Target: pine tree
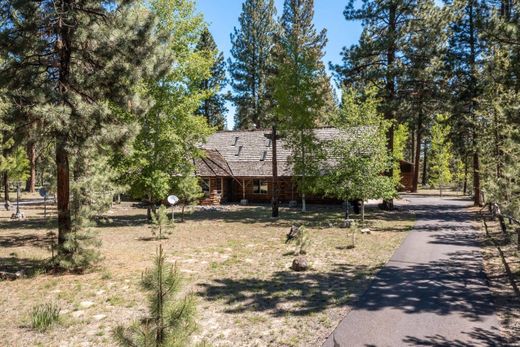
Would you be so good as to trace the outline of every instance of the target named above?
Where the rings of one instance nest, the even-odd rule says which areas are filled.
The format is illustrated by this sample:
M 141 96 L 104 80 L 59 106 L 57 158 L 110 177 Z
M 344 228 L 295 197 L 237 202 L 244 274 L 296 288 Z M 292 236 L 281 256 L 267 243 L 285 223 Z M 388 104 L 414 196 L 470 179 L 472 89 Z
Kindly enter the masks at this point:
M 413 11 L 417 5 L 417 1 L 386 1 L 366 0 L 359 9 L 355 7 L 354 1 L 350 1 L 344 12 L 346 20 L 357 20 L 362 22 L 363 28 L 362 35 L 358 44 L 343 50 L 343 64 L 335 67 L 337 77 L 344 86 L 357 88 L 361 90 L 370 85 L 377 85 L 379 94 L 382 99 L 381 108 L 386 120 L 391 122 L 387 132 L 387 147 L 389 152 L 393 154 L 395 122 L 397 118 L 400 91 L 399 89 L 403 66 L 402 61 L 402 53 L 408 33 L 409 24 L 413 18 Z M 385 200 L 384 208 L 393 208 L 392 200 Z M 386 173 L 389 177 L 393 177 L 393 164 Z
M 326 95 L 329 91 L 329 83 L 322 60 L 327 39 L 325 30 L 317 32 L 313 24 L 314 8 L 314 0 L 285 0 L 284 9 L 281 19 L 281 30 L 276 40 L 275 55 L 276 74 L 271 81 L 275 103 L 274 111 L 280 132 L 292 154 L 290 158 L 295 177 L 299 177 L 298 188 L 302 194 L 302 211 L 305 211 L 305 195 L 312 187 L 312 180 L 319 176 L 319 164 L 322 157 L 321 147 L 314 134 L 314 130 L 322 119 L 326 119 L 325 108 Z
M 276 14 L 273 0 L 247 0 L 243 3 L 241 14 L 239 18 L 239 28 L 235 28 L 231 38 L 233 46 L 231 52 L 232 58 L 228 63 L 233 91 L 232 100 L 236 106 L 235 125 L 236 129 L 261 128 L 271 127 L 271 121 L 269 116 L 272 103 L 271 96 L 272 92 L 267 84 L 273 69 L 271 57 L 274 35 L 277 31 L 277 26 L 274 18 Z
M 472 159 L 473 189 L 474 205 L 482 205 L 481 195 L 480 168 L 481 155 L 479 147 L 480 141 L 479 137 L 482 130 L 478 115 L 479 106 L 477 101 L 482 93 L 481 78 L 484 48 L 484 43 L 481 38 L 481 31 L 484 19 L 487 15 L 484 3 L 478 0 L 456 0 L 449 5 L 454 17 L 450 24 L 450 34 L 447 59 L 448 68 L 451 74 L 449 87 L 452 93 L 452 101 L 451 120 L 453 144 L 458 153 L 463 155 L 468 154 Z
M 213 37 L 207 28 L 202 33 L 199 41 L 197 45 L 197 50 L 203 52 L 213 59 L 214 63 L 211 69 L 211 76 L 201 82 L 201 89 L 208 93 L 198 110 L 197 114 L 204 116 L 210 125 L 220 130 L 224 130 L 226 123 L 225 114 L 228 110 L 225 106 L 225 98 L 222 91 L 226 84 L 225 67 L 225 63 L 223 53 L 219 52 Z
M 180 347 L 190 345 L 191 335 L 198 329 L 194 318 L 196 309 L 193 295 L 189 295 L 183 298 L 179 298 L 179 293 L 182 289 L 181 285 L 182 277 L 177 267 L 168 267 L 165 263 L 165 257 L 160 244 L 155 260 L 154 268 L 146 270 L 141 279 L 141 286 L 148 294 L 149 315 L 129 327 L 119 326 L 113 331 L 113 335 L 118 345 L 126 347 L 145 347 L 149 346 L 162 347 Z
M 117 129 L 124 126 L 127 120 L 119 117 L 115 109 L 136 109 L 139 105 L 139 100 L 135 98 L 139 83 L 148 73 L 161 73 L 162 60 L 154 58 L 161 56 L 155 49 L 153 18 L 136 1 L 107 1 L 45 0 L 39 2 L 11 1 L 0 9 L 5 24 L 0 29 L 0 53 L 7 61 L 2 67 L 0 83 L 16 97 L 23 97 L 26 89 L 41 96 L 30 110 L 46 127 L 48 132 L 55 140 L 57 173 L 58 237 L 59 245 L 63 246 L 67 241 L 72 230 L 70 203 L 70 186 L 72 153 L 74 149 L 80 149 L 94 137 L 107 138 L 100 135 L 110 128 L 110 135 L 115 138 Z M 21 102 L 23 106 L 28 107 L 29 103 Z M 18 120 L 23 122 L 23 115 Z
M 445 50 L 448 33 L 447 27 L 450 16 L 448 11 L 437 6 L 433 0 L 423 0 L 418 3 L 413 13 L 414 21 L 409 21 L 403 49 L 403 61 L 405 68 L 401 79 L 402 101 L 399 113 L 409 115 L 402 121 L 407 121 L 410 127 L 412 147 L 410 151 L 411 160 L 414 164 L 413 192 L 417 192 L 419 181 L 419 174 L 421 167 L 421 150 L 428 135 L 428 131 L 435 113 L 445 108 L 447 93 L 444 64 Z

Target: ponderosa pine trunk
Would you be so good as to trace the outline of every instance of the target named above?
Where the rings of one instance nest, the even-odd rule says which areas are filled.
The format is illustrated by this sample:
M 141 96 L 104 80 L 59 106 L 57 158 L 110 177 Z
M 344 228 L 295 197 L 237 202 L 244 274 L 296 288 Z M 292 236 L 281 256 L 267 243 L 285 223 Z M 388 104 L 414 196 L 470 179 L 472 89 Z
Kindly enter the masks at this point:
M 426 140 L 424 144 L 423 155 L 423 163 L 422 180 L 422 184 L 424 187 L 427 183 L 427 179 L 428 155 L 428 148 Z
M 416 147 L 414 151 L 415 156 L 414 161 L 414 174 L 412 186 L 412 192 L 416 193 L 418 190 L 419 177 L 420 165 L 421 143 L 422 143 L 422 120 L 423 119 L 419 118 L 417 126 L 417 131 L 415 145 Z
M 481 194 L 480 183 L 480 160 L 478 151 L 474 151 L 476 152 L 473 155 L 473 175 L 474 197 L 474 205 L 477 206 L 481 206 L 482 204 Z
M 392 164 L 386 173 L 387 176 L 393 179 L 393 168 L 394 136 L 394 117 L 393 106 L 396 93 L 396 87 L 394 77 L 393 67 L 396 57 L 396 44 L 394 39 L 397 26 L 396 19 L 397 11 L 397 4 L 392 3 L 389 8 L 389 35 L 390 39 L 388 44 L 387 53 L 387 74 L 385 90 L 386 88 L 386 111 L 383 113 L 386 120 L 392 122 L 387 132 L 387 149 L 392 158 Z M 394 208 L 393 199 L 388 199 L 383 201 L 383 209 L 390 210 Z
M 467 195 L 467 191 L 468 175 L 468 158 L 466 154 L 464 161 L 464 176 L 463 191 L 463 195 Z
M 9 211 L 10 207 L 9 194 L 9 180 L 8 173 L 4 171 L 3 176 L 4 195 L 4 206 L 7 211 Z
M 58 226 L 58 252 L 66 252 L 63 246 L 72 230 L 70 203 L 70 176 L 69 155 L 67 147 L 68 143 L 66 133 L 57 134 L 56 141 L 57 190 Z M 72 26 L 66 25 L 64 16 L 75 10 L 71 0 L 64 0 L 56 3 L 56 6 L 61 14 L 57 21 L 57 41 L 58 65 L 59 77 L 58 92 L 60 97 L 60 101 L 63 105 L 68 103 L 67 96 L 69 85 L 70 70 L 72 51 L 71 43 L 75 28 Z
M 35 192 L 36 184 L 36 146 L 34 141 L 30 141 L 27 145 L 27 153 L 30 165 L 30 174 L 28 180 L 27 178 L 26 187 L 26 191 L 33 193 Z
M 72 229 L 71 223 L 70 202 L 70 180 L 69 155 L 66 146 L 66 140 L 58 136 L 56 144 L 56 155 L 57 177 L 57 198 L 58 220 L 58 243 L 61 247 L 66 242 L 68 235 Z

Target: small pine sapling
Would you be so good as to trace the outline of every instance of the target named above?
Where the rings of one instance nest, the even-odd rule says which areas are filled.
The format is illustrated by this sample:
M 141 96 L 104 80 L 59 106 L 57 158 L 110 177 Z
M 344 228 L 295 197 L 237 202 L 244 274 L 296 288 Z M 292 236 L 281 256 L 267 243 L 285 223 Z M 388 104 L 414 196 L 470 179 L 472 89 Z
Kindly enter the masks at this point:
M 152 233 L 156 238 L 158 240 L 163 239 L 167 238 L 162 234 L 171 234 L 173 230 L 174 226 L 173 222 L 169 219 L 166 207 L 162 204 L 156 212 L 152 213 L 152 223 L 150 227 Z
M 154 268 L 146 270 L 141 279 L 141 286 L 148 294 L 149 315 L 129 327 L 119 326 L 114 330 L 113 335 L 119 346 L 159 346 L 186 346 L 190 344 L 190 338 L 197 328 L 195 320 L 195 303 L 193 295 L 189 295 L 183 298 L 178 297 L 182 288 L 181 284 L 182 280 L 180 272 L 177 267 L 166 267 L 162 246 L 159 245 L 155 262 Z

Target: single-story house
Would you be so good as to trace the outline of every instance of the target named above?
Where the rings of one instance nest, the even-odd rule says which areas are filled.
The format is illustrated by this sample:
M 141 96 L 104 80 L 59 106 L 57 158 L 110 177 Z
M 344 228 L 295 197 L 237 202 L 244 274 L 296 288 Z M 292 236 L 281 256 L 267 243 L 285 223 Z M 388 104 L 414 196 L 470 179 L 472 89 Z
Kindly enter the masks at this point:
M 200 177 L 203 190 L 207 198 L 205 203 L 238 202 L 245 199 L 251 202 L 270 202 L 272 198 L 273 187 L 272 176 L 272 152 L 271 129 L 259 130 L 223 131 L 212 134 L 203 146 L 206 156 L 196 161 L 196 175 Z M 286 149 L 282 140 L 277 140 L 277 149 L 279 197 L 281 202 L 297 201 L 301 199 L 289 162 L 290 151 Z M 340 130 L 330 127 L 324 127 L 315 129 L 315 134 L 318 140 L 322 141 L 333 140 L 340 136 Z M 413 164 L 402 162 L 401 166 L 403 187 L 411 187 L 411 178 L 413 174 Z M 320 196 L 306 196 L 306 200 L 310 202 L 338 202 L 331 199 L 326 199 Z

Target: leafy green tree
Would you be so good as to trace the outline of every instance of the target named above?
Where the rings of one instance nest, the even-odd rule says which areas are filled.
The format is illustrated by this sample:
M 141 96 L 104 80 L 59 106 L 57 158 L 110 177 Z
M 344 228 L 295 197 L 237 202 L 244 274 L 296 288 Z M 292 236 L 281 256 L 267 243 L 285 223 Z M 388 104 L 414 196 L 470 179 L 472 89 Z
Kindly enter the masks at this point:
M 362 91 L 369 86 L 376 86 L 381 99 L 380 108 L 386 120 L 391 122 L 387 130 L 387 146 L 389 153 L 393 153 L 394 145 L 394 133 L 399 105 L 401 80 L 405 66 L 403 62 L 403 50 L 407 42 L 406 38 L 409 34 L 409 25 L 414 19 L 414 10 L 417 6 L 417 1 L 406 1 L 402 0 L 392 1 L 383 1 L 369 0 L 363 1 L 361 7 L 357 9 L 355 1 L 350 0 L 344 12 L 345 18 L 350 21 L 362 21 L 363 31 L 359 43 L 343 50 L 343 64 L 335 66 L 336 75 L 341 84 L 347 87 L 353 87 Z M 393 208 L 393 201 L 390 199 L 385 201 L 384 206 L 389 209 Z M 393 178 L 393 164 L 387 170 L 386 175 Z
M 275 55 L 276 74 L 270 82 L 273 86 L 273 98 L 275 102 L 274 112 L 277 125 L 287 147 L 291 149 L 290 161 L 293 167 L 294 176 L 298 178 L 298 188 L 302 194 L 302 211 L 306 211 L 305 195 L 313 186 L 312 180 L 319 176 L 319 164 L 323 156 L 322 147 L 314 134 L 314 130 L 321 120 L 327 116 L 324 112 L 329 83 L 322 60 L 324 54 L 323 50 L 326 43 L 326 30 L 317 32 L 313 24 L 314 8 L 314 0 L 299 1 L 293 0 L 286 0 L 280 26 L 280 33 L 276 40 Z
M 405 159 L 405 151 L 409 135 L 409 129 L 406 123 L 402 123 L 397 126 L 394 133 L 394 137 L 393 160 L 394 158 L 393 167 L 393 181 L 396 187 L 401 187 L 401 178 L 400 161 Z
M 320 180 L 322 189 L 326 195 L 340 199 L 344 201 L 362 200 L 362 219 L 364 223 L 364 202 L 369 199 L 385 199 L 394 198 L 396 191 L 392 178 L 381 174 L 393 163 L 386 149 L 386 133 L 389 123 L 379 111 L 379 100 L 376 89 L 367 89 L 363 95 L 352 88 L 343 92 L 342 107 L 334 124 L 345 135 L 330 143 L 330 157 L 337 158 L 334 162 L 330 162 L 326 170 L 326 175 Z
M 442 197 L 442 186 L 452 182 L 453 175 L 452 177 L 451 167 L 453 159 L 451 143 L 449 139 L 449 135 L 451 130 L 450 126 L 446 124 L 448 118 L 446 115 L 438 114 L 436 120 L 431 129 L 431 143 L 430 166 L 431 166 L 429 183 L 434 187 L 438 187 L 440 190 L 440 194 Z
M 204 116 L 210 125 L 220 130 L 224 130 L 226 123 L 225 114 L 228 110 L 225 106 L 225 98 L 222 91 L 226 84 L 226 74 L 224 57 L 222 52 L 219 52 L 213 37 L 206 27 L 201 35 L 197 46 L 197 50 L 203 52 L 215 62 L 211 68 L 211 76 L 201 81 L 201 89 L 207 93 L 201 105 L 197 111 L 197 114 Z
M 269 111 L 272 106 L 272 94 L 268 82 L 273 73 L 273 63 L 271 57 L 274 41 L 274 36 L 277 31 L 277 25 L 275 19 L 276 12 L 273 0 L 246 0 L 242 6 L 242 11 L 239 18 L 239 28 L 235 28 L 231 37 L 232 47 L 231 52 L 232 58 L 228 61 L 229 72 L 231 76 L 231 85 L 233 89 L 232 100 L 236 106 L 235 125 L 236 129 L 261 128 L 266 128 L 271 126 Z
M 154 76 L 143 83 L 141 92 L 153 100 L 153 106 L 138 119 L 140 128 L 133 145 L 125 157 L 119 158 L 118 164 L 121 181 L 129 186 L 131 195 L 148 201 L 148 215 L 151 220 L 151 211 L 174 190 L 176 178 L 194 174 L 194 158 L 203 154 L 199 146 L 212 131 L 205 119 L 194 114 L 207 94 L 201 87 L 202 81 L 211 77 L 211 69 L 215 62 L 206 52 L 197 50 L 196 46 L 205 27 L 202 16 L 195 14 L 195 4 L 190 0 L 157 0 L 152 2 L 154 12 L 158 20 L 157 34 L 166 38 L 159 44 L 159 50 L 175 58 L 163 74 Z
M 182 277 L 177 267 L 168 267 L 165 263 L 165 257 L 160 244 L 155 261 L 154 268 L 146 270 L 142 277 L 141 286 L 148 294 L 148 305 L 149 315 L 129 327 L 119 326 L 113 331 L 113 335 L 118 345 L 126 347 L 144 347 L 148 346 L 165 347 L 180 347 L 190 345 L 191 336 L 197 329 L 195 318 L 196 307 L 193 295 L 189 295 L 183 298 L 179 298 L 179 294 L 182 288 Z

